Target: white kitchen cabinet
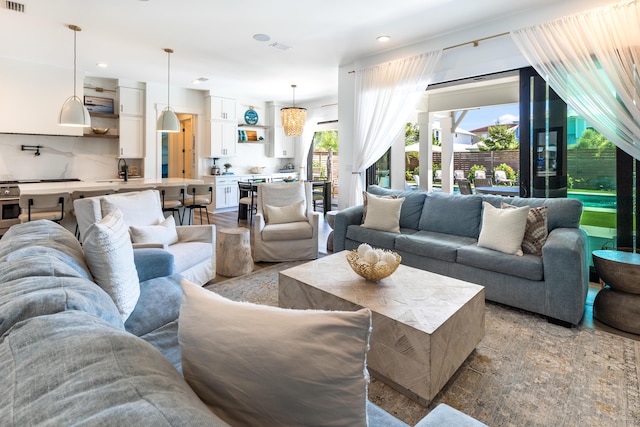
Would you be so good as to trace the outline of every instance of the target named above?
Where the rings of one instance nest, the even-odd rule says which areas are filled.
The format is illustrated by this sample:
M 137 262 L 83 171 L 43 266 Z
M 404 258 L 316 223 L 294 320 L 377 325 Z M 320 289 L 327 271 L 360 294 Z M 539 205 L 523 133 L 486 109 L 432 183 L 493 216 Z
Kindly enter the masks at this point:
M 207 157 L 227 157 L 236 155 L 237 147 L 237 123 L 233 121 L 212 120 L 207 123 L 206 130 L 206 138 L 208 151 L 206 154 Z
M 119 157 L 128 158 L 144 158 L 144 118 L 136 116 L 120 115 L 119 120 Z
M 237 122 L 237 101 L 234 99 L 209 96 L 208 99 L 206 111 L 208 117 L 206 118 L 213 120 L 229 120 Z
M 213 176 L 214 188 L 214 196 L 215 204 L 213 207 L 214 212 L 226 211 L 233 210 L 238 208 L 239 198 L 238 183 L 241 178 L 238 176 Z
M 285 135 L 283 126 L 273 126 L 270 130 L 269 143 L 270 141 L 270 156 L 276 158 L 294 158 L 296 154 L 295 152 L 297 137 L 289 137 Z
M 118 87 L 119 99 L 119 114 L 122 115 L 144 116 L 144 90 L 135 88 L 123 87 Z

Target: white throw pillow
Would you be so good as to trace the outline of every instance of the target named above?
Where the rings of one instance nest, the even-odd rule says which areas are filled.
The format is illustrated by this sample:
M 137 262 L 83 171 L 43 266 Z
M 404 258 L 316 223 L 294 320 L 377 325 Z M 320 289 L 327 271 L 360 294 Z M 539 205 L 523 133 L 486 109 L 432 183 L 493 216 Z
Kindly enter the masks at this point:
M 185 378 L 196 393 L 216 414 L 232 425 L 263 426 L 341 425 L 348 426 L 366 426 L 366 409 L 368 374 L 366 368 L 366 358 L 371 330 L 371 313 L 367 308 L 353 312 L 286 309 L 232 301 L 182 279 L 183 301 L 180 311 L 178 335 L 182 353 L 182 366 Z
M 482 225 L 478 241 L 478 246 L 487 248 L 506 253 L 521 256 L 523 255 L 521 247 L 526 227 L 529 210 L 529 206 L 511 209 L 502 209 L 496 208 L 489 203 L 483 201 Z
M 378 197 L 369 193 L 367 196 L 367 212 L 362 227 L 391 232 L 400 233 L 399 223 L 401 208 L 404 198 L 394 198 Z
M 175 221 L 173 216 L 169 216 L 164 221 L 157 225 L 139 226 L 131 226 L 129 230 L 132 242 L 144 244 L 149 243 L 157 243 L 165 245 L 170 245 L 178 242 L 178 237 L 176 229 Z
M 308 220 L 305 214 L 305 200 L 300 201 L 290 205 L 279 207 L 265 204 L 266 218 L 267 223 L 272 224 L 276 224 L 306 221 Z
M 136 306 L 140 293 L 139 281 L 135 265 L 132 245 L 127 225 L 123 222 L 122 213 L 118 209 L 106 215 L 99 223 L 92 224 L 88 229 L 84 238 L 83 247 L 87 264 L 96 283 L 101 287 L 111 296 L 119 311 L 123 322 L 127 319 Z

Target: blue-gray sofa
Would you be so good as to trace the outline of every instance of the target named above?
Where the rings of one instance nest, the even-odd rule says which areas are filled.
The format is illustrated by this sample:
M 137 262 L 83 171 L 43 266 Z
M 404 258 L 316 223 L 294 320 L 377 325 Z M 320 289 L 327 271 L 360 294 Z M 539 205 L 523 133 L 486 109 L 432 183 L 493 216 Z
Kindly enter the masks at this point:
M 583 315 L 588 286 L 587 235 L 579 226 L 583 203 L 575 199 L 513 198 L 490 195 L 460 195 L 437 192 L 388 190 L 377 186 L 369 186 L 368 192 L 377 196 L 394 195 L 404 197 L 399 218 L 400 234 L 361 227 L 363 205 L 348 208 L 336 214 L 334 226 L 334 251 L 355 249 L 362 243 L 399 252 L 403 264 L 485 286 L 486 299 L 546 316 L 551 320 L 564 324 L 578 325 Z M 508 254 L 477 246 L 482 220 L 482 201 L 499 208 L 503 202 L 516 206 L 548 206 L 548 238 L 542 249 L 542 256 L 526 254 L 522 256 Z
M 124 323 L 112 299 L 93 281 L 80 245 L 73 235 L 58 224 L 43 220 L 13 226 L 0 241 L 0 405 L 0 419 L 4 426 L 67 425 L 114 426 L 150 425 L 155 426 L 227 426 L 198 397 L 182 377 L 180 346 L 178 342 L 178 317 L 182 299 L 181 276 L 173 273 L 173 255 L 161 249 L 137 249 L 134 255 L 141 288 L 140 298 L 133 312 Z M 419 426 L 446 425 L 456 418 L 480 426 L 476 421 L 446 406 L 420 421 Z M 405 426 L 407 425 L 375 405 L 369 403 L 367 410 L 370 426 Z

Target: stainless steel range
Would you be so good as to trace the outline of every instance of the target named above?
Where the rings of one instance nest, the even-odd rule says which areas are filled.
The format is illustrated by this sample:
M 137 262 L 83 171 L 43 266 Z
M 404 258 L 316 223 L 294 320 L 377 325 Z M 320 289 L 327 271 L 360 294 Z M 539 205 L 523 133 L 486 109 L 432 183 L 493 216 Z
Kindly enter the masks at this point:
M 0 239 L 11 226 L 19 223 L 20 208 L 19 204 L 20 194 L 19 184 L 38 183 L 65 182 L 80 181 L 79 179 L 71 178 L 64 178 L 60 179 L 31 179 L 7 181 L 0 181 Z
M 18 181 L 0 181 L 0 237 L 6 233 L 10 226 L 20 223 L 19 218 L 20 213 L 19 200 L 20 191 L 18 185 Z

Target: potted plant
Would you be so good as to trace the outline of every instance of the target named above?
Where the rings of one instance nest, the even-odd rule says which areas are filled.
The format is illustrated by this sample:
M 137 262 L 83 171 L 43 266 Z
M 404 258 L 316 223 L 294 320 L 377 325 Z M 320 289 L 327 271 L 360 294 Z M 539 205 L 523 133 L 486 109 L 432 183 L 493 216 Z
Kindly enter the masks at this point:
M 223 165 L 225 169 L 225 174 L 228 174 L 229 173 L 229 169 L 233 166 L 229 163 L 226 163 Z

